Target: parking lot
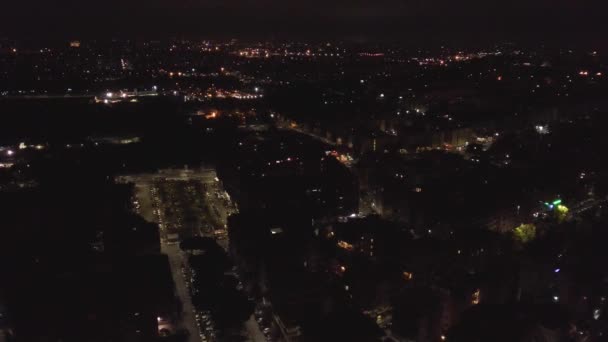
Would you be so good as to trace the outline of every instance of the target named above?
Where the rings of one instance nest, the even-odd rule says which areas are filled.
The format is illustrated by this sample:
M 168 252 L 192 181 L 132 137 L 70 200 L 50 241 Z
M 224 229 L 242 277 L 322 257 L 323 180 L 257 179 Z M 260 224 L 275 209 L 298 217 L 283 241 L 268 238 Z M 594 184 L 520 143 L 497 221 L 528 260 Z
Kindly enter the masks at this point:
M 169 257 L 177 294 L 182 302 L 182 310 L 180 322 L 176 322 L 177 329 L 187 329 L 189 333 L 189 341 L 215 341 L 218 333 L 212 315 L 209 311 L 197 311 L 192 303 L 192 271 L 188 262 L 188 253 L 179 249 L 179 242 L 184 239 L 194 237 L 213 238 L 226 251 L 228 247 L 227 218 L 238 210 L 222 186 L 213 169 L 203 169 L 199 170 L 164 170 L 157 173 L 123 176 L 117 178 L 118 182 L 134 184 L 134 209 L 145 219 L 159 224 L 162 250 Z M 261 342 L 267 340 L 252 315 L 243 327 L 244 334 L 250 341 Z M 237 290 L 242 290 L 243 286 L 238 279 Z

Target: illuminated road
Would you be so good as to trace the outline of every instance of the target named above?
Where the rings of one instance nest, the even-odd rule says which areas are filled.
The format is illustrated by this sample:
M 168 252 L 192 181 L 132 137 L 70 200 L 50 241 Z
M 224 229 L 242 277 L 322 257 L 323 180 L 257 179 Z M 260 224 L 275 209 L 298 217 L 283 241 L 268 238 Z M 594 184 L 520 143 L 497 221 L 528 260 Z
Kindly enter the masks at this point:
M 608 201 L 605 199 L 593 199 L 589 198 L 576 204 L 571 207 L 567 217 L 569 220 L 574 218 L 581 214 L 586 212 L 592 209 L 602 208 L 602 205 Z
M 314 139 L 322 142 L 333 147 L 337 146 L 338 145 L 334 142 L 328 139 L 315 134 L 304 131 L 296 127 L 285 126 L 283 125 L 279 125 L 280 128 L 286 130 L 296 132 L 310 137 Z
M 278 124 L 277 127 L 287 131 L 295 132 L 299 134 L 305 135 L 313 139 L 321 142 L 325 144 L 330 148 L 335 148 L 339 147 L 342 149 L 346 148 L 346 145 L 340 145 L 340 146 L 336 143 L 328 139 L 312 133 L 304 131 L 296 127 L 292 127 Z M 350 169 L 355 161 L 351 157 L 352 149 L 348 148 L 348 153 L 342 155 L 342 157 L 346 156 L 350 159 L 344 159 L 336 157 L 337 160 Z
M 200 342 L 201 340 L 199 330 L 196 322 L 195 311 L 185 279 L 181 271 L 183 260 L 181 252 L 177 244 L 169 244 L 163 243 L 161 247 L 162 248 L 162 252 L 168 256 L 176 289 L 176 292 L 182 303 L 182 327 L 188 330 L 190 334 L 188 340 L 190 342 Z
M 255 318 L 253 314 L 252 314 L 249 319 L 250 320 L 246 321 L 245 326 L 247 330 L 251 340 L 254 342 L 265 342 L 267 341 L 264 335 L 260 329 L 258 324 L 255 320 Z

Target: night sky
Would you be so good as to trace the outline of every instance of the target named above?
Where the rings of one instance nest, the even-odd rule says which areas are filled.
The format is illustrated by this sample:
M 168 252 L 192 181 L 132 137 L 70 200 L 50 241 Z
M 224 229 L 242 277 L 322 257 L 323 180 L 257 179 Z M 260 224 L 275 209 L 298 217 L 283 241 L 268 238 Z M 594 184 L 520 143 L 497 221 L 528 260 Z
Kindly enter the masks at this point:
M 355 36 L 379 38 L 424 40 L 433 37 L 477 39 L 496 38 L 595 40 L 600 42 L 608 31 L 608 25 L 603 17 L 608 9 L 608 1 L 602 0 L 353 0 L 314 0 L 302 1 L 268 0 L 123 0 L 87 1 L 65 0 L 5 0 L 0 13 L 0 35 L 33 37 L 56 36 L 86 37 L 90 35 L 123 37 L 136 36 L 242 36 L 277 37 L 302 36 L 314 37 L 335 36 Z

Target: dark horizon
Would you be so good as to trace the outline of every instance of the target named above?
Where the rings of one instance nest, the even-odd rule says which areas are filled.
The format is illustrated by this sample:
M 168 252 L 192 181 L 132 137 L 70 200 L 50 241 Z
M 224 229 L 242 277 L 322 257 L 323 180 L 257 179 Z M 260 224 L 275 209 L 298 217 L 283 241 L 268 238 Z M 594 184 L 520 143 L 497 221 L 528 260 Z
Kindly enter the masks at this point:
M 297 4 L 284 4 L 270 0 L 240 4 L 235 1 L 211 1 L 200 3 L 189 1 L 181 3 L 158 1 L 131 1 L 126 4 L 113 0 L 97 3 L 62 0 L 51 3 L 30 0 L 6 5 L 0 17 L 0 36 L 28 40 L 109 39 L 220 38 L 267 40 L 278 39 L 342 40 L 410 43 L 414 45 L 441 44 L 460 44 L 473 45 L 509 41 L 526 44 L 573 45 L 594 47 L 604 45 L 608 26 L 601 18 L 601 13 L 608 8 L 607 3 L 598 1 L 576 2 L 559 1 L 550 4 L 546 1 L 512 1 L 508 3 L 491 3 L 474 0 L 456 4 L 450 1 L 402 2 L 387 0 L 366 4 L 360 1 L 355 3 L 315 1 Z

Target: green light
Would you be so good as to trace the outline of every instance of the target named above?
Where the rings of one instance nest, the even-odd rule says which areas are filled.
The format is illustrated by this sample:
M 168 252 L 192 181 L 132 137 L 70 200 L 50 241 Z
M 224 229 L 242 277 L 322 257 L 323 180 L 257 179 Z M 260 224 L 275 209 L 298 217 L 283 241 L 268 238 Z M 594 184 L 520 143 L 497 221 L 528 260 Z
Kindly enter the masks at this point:
M 553 205 L 558 205 L 562 203 L 562 200 L 560 199 L 556 200 L 553 202 Z
M 544 204 L 548 207 L 551 205 L 547 202 L 544 202 Z

